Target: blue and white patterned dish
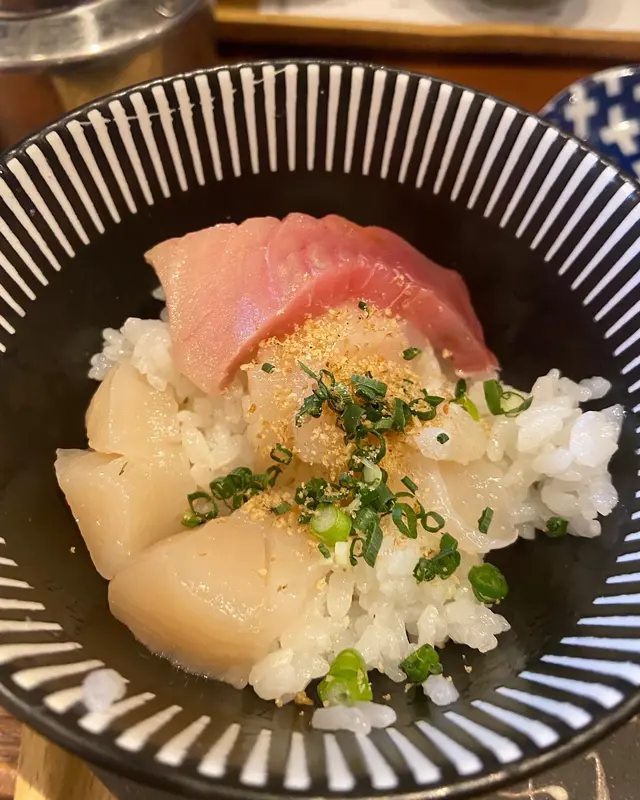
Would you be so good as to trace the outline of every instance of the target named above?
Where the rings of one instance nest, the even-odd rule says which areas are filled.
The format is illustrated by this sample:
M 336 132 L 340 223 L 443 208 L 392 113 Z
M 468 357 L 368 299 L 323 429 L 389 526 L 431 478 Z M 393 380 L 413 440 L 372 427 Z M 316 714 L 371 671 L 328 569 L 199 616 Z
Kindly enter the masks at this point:
M 540 112 L 540 116 L 587 143 L 595 150 L 605 156 L 635 178 L 640 178 L 640 66 L 624 66 L 604 70 L 575 83 L 549 101 Z
M 94 102 L 48 127 L 0 159 L 0 701 L 38 731 L 107 770 L 183 797 L 265 800 L 286 797 L 465 797 L 531 774 L 583 748 L 640 709 L 640 483 L 638 475 L 640 388 L 640 197 L 637 185 L 563 132 L 490 96 L 423 75 L 345 62 L 278 62 L 222 67 L 155 81 Z M 310 709 L 265 703 L 257 695 L 181 672 L 147 652 L 108 612 L 105 583 L 96 572 L 56 482 L 53 467 L 56 446 L 86 447 L 84 413 L 94 387 L 87 377 L 88 357 L 101 347 L 101 330 L 130 316 L 153 317 L 160 309 L 149 295 L 157 282 L 141 254 L 160 240 L 222 221 L 295 211 L 342 214 L 361 224 L 379 224 L 399 233 L 434 260 L 463 273 L 487 336 L 509 383 L 528 386 L 553 365 L 572 378 L 601 374 L 613 384 L 607 402 L 624 404 L 629 412 L 611 469 L 621 501 L 597 539 L 522 541 L 491 556 L 509 579 L 510 593 L 501 610 L 513 625 L 496 650 L 483 655 L 454 644 L 443 650 L 443 664 L 461 692 L 451 708 L 439 709 L 382 676 L 373 677 L 376 697 L 387 695 L 398 715 L 397 725 L 365 737 L 310 729 Z M 81 702 L 83 676 L 106 664 L 128 680 L 126 697 L 104 713 L 88 712 Z

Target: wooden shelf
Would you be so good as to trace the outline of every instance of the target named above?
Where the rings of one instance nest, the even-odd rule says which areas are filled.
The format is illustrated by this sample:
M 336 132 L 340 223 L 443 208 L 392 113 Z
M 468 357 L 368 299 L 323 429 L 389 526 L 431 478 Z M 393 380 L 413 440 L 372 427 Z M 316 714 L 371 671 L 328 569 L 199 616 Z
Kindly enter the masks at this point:
M 496 24 L 448 25 L 439 26 L 297 15 L 262 13 L 257 0 L 219 0 L 214 11 L 219 39 L 223 41 L 262 42 L 295 45 L 350 46 L 363 48 L 419 52 L 478 53 L 504 53 L 608 58 L 619 62 L 636 61 L 640 56 L 640 32 L 617 32 L 530 25 Z

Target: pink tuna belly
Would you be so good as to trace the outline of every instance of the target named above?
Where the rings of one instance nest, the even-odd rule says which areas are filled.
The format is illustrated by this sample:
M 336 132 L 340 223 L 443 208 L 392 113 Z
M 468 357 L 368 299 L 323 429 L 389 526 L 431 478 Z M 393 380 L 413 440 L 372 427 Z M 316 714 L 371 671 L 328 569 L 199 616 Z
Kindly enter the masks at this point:
M 217 392 L 226 385 L 240 365 L 250 360 L 262 340 L 289 333 L 309 315 L 316 316 L 333 307 L 362 299 L 381 308 L 390 308 L 423 333 L 437 350 L 450 350 L 455 368 L 464 373 L 482 372 L 496 367 L 496 360 L 484 344 L 481 326 L 472 308 L 466 287 L 460 275 L 434 264 L 398 236 L 381 228 L 364 228 L 334 215 L 318 220 L 304 214 L 291 214 L 281 222 L 271 218 L 250 219 L 238 226 L 222 225 L 161 243 L 146 255 L 156 270 L 165 290 L 176 363 L 183 373 L 206 392 Z

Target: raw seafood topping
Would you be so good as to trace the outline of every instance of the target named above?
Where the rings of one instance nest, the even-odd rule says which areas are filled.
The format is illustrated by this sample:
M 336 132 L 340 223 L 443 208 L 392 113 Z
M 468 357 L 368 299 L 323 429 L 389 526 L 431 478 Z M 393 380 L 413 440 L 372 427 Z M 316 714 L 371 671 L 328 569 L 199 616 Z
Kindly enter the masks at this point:
M 240 225 L 223 224 L 158 244 L 146 255 L 161 281 L 167 300 L 176 362 L 181 371 L 203 390 L 216 390 L 229 382 L 239 365 L 250 358 L 264 339 L 289 333 L 309 316 L 316 316 L 345 303 L 361 303 L 366 310 L 367 300 L 410 321 L 438 350 L 448 349 L 457 368 L 469 373 L 495 368 L 495 359 L 485 346 L 480 325 L 474 313 L 465 284 L 456 272 L 437 266 L 392 232 L 374 227 L 362 227 L 337 216 L 315 219 L 305 214 L 291 214 L 281 221 L 272 218 L 250 219 Z
M 86 415 L 89 450 L 58 451 L 56 474 L 98 571 L 109 581 L 110 610 L 150 650 L 193 672 L 255 690 L 260 697 L 280 703 L 318 704 L 313 725 L 366 733 L 395 721 L 393 708 L 375 703 L 367 672 L 376 669 L 393 681 L 419 687 L 434 704 L 454 703 L 459 695 L 439 658 L 448 639 L 486 653 L 510 626 L 499 611 L 508 610 L 508 578 L 484 557 L 493 550 L 544 533 L 539 546 L 566 535 L 593 537 L 618 501 L 607 467 L 616 449 L 623 413 L 620 405 L 582 411 L 581 403 L 603 397 L 611 387 L 602 377 L 576 383 L 552 368 L 524 392 L 499 379 L 461 277 L 432 263 L 393 234 L 331 217 L 319 220 L 296 213 L 282 221 L 266 219 L 216 227 L 158 245 L 149 256 L 162 281 L 168 305 L 160 320 L 128 319 L 120 331 L 107 329 L 103 351 L 92 359 L 91 376 L 101 381 Z

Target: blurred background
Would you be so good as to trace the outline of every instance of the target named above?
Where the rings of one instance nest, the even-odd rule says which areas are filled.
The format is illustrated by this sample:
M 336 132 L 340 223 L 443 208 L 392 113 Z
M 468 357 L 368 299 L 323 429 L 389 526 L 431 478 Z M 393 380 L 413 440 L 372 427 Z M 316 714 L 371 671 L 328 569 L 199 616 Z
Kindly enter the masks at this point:
M 640 60 L 640 2 L 636 0 L 218 0 L 216 4 L 202 0 L 0 0 L 0 148 L 5 149 L 73 107 L 127 85 L 206 65 L 243 60 L 301 55 L 312 58 L 345 57 L 404 67 L 466 83 L 536 112 L 553 96 L 580 79 L 607 66 Z

